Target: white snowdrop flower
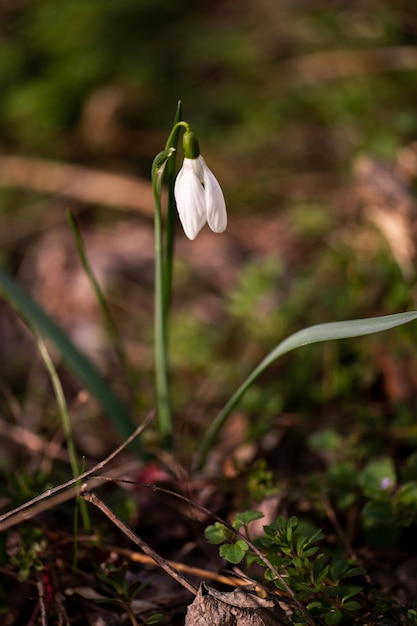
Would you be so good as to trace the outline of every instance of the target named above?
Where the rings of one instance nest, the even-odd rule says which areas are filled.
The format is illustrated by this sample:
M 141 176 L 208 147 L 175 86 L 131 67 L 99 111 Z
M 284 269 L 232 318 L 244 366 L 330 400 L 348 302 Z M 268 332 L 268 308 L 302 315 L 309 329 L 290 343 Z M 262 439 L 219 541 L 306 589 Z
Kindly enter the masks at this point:
M 188 130 L 184 133 L 183 142 L 185 158 L 181 169 L 178 174 L 175 184 L 174 193 L 180 220 L 186 236 L 193 241 L 206 222 L 214 232 L 219 233 L 225 231 L 227 224 L 227 217 L 225 201 L 221 188 L 216 178 L 206 164 L 204 158 L 200 155 L 198 143 L 193 133 Z

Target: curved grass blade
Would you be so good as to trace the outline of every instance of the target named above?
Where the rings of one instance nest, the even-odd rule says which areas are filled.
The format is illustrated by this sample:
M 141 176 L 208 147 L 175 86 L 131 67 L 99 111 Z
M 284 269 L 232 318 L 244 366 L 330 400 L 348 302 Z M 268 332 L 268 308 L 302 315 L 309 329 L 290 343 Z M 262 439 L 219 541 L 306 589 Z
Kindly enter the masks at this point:
M 99 284 L 89 262 L 82 236 L 75 217 L 68 209 L 67 216 L 74 237 L 79 259 L 101 310 L 107 332 L 124 372 L 125 376 L 130 388 L 130 397 L 135 400 L 136 398 L 136 382 L 134 374 L 129 362 L 120 334 L 112 316 L 109 305 Z
M 206 457 L 218 434 L 231 412 L 248 389 L 262 372 L 281 356 L 297 348 L 310 344 L 332 340 L 364 336 L 370 334 L 385 331 L 417 319 L 417 310 L 390 315 L 356 320 L 319 324 L 305 328 L 291 335 L 276 346 L 261 362 L 252 372 L 232 396 L 207 430 L 202 443 L 198 462 L 200 467 L 204 464 Z
M 98 401 L 111 420 L 121 436 L 128 437 L 136 427 L 126 406 L 112 391 L 108 383 L 102 376 L 90 360 L 81 352 L 75 346 L 68 336 L 58 325 L 14 279 L 8 274 L 4 268 L 0 267 L 0 291 L 24 319 L 28 322 L 29 326 L 35 326 L 42 334 L 50 339 L 59 351 L 64 362 L 68 368 L 78 380 Z

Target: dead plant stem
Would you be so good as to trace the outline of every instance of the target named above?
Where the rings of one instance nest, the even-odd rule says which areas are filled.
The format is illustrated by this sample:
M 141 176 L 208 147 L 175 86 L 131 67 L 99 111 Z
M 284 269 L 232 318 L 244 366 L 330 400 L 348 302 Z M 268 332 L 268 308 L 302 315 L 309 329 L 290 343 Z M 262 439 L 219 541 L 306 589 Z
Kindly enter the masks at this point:
M 132 530 L 128 525 L 124 522 L 99 498 L 95 492 L 81 488 L 80 495 L 83 499 L 100 509 L 112 523 L 120 529 L 130 540 L 141 548 L 144 552 L 158 563 L 161 568 L 175 580 L 194 595 L 197 595 L 198 589 L 183 577 L 178 570 L 173 567 L 169 562 L 162 557 L 137 535 Z
M 52 496 L 72 487 L 81 480 L 85 481 L 93 474 L 103 468 L 131 443 L 137 437 L 144 431 L 154 417 L 154 411 L 146 416 L 141 425 L 114 451 L 110 455 L 90 469 L 64 483 L 50 489 L 30 500 L 0 516 L 0 532 L 24 520 L 29 519 L 39 512 L 39 508 L 35 506 L 44 500 L 48 499 Z M 62 494 L 64 500 L 69 499 L 65 497 L 68 494 Z M 74 493 L 70 497 L 78 494 Z

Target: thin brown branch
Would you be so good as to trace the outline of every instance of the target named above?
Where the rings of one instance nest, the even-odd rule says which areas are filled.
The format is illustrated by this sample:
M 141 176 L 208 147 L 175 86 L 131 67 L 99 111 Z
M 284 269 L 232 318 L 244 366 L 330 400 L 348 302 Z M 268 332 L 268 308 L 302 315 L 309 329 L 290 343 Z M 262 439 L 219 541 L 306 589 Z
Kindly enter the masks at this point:
M 147 415 L 141 425 L 114 451 L 110 455 L 90 469 L 78 476 L 64 483 L 50 489 L 30 500 L 0 516 L 0 532 L 20 522 L 31 518 L 43 510 L 45 510 L 56 504 L 70 499 L 78 494 L 79 488 L 78 483 L 87 479 L 93 474 L 103 468 L 140 435 L 149 424 L 154 417 L 154 412 Z M 50 502 L 53 495 L 55 498 Z
M 234 587 L 247 585 L 249 580 L 235 576 L 221 574 L 204 569 L 192 566 L 176 561 L 168 560 L 167 562 L 174 568 L 183 573 L 192 576 L 198 577 L 203 580 L 208 579 L 216 582 Z M 151 556 L 127 549 L 116 546 L 108 546 L 108 549 L 116 553 L 128 558 L 133 562 L 135 562 L 152 567 L 159 566 L 158 562 Z
M 137 535 L 133 532 L 131 528 L 120 519 L 93 491 L 81 489 L 80 495 L 83 499 L 100 509 L 112 523 L 120 529 L 132 542 L 140 547 L 144 553 L 151 557 L 167 573 L 175 580 L 194 595 L 197 595 L 198 589 L 183 577 L 177 569 L 172 566 L 170 562 L 163 558 L 156 552 L 144 541 Z
M 179 493 L 158 486 L 146 485 L 152 487 L 153 491 L 167 494 L 177 498 L 185 502 L 191 506 L 205 513 L 222 524 L 236 536 L 246 542 L 249 547 L 274 575 L 285 590 L 292 602 L 307 618 L 307 622 L 310 626 L 314 626 L 314 622 L 303 604 L 295 597 L 294 593 L 286 581 L 270 561 L 254 543 L 246 536 L 236 529 L 228 522 L 220 517 L 216 514 L 200 504 Z
M 44 584 L 39 576 L 37 582 L 38 596 L 38 600 L 40 611 L 40 618 L 42 626 L 47 626 L 47 621 L 45 601 L 45 593 Z

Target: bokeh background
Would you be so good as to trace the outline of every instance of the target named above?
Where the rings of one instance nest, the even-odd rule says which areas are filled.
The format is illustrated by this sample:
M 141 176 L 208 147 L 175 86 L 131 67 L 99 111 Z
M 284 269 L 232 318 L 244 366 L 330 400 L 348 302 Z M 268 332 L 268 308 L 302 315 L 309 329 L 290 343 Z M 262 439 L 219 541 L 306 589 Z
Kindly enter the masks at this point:
M 372 598 L 369 614 L 390 615 L 389 602 L 416 602 L 417 460 L 417 356 L 415 323 L 381 335 L 305 347 L 273 364 L 246 393 L 223 430 L 201 474 L 193 474 L 193 453 L 212 419 L 255 366 L 283 338 L 307 325 L 417 309 L 417 201 L 417 2 L 409 0 L 0 0 L 0 263 L 26 288 L 99 368 L 138 424 L 155 405 L 153 357 L 153 207 L 150 173 L 153 157 L 164 147 L 179 99 L 208 164 L 222 184 L 229 213 L 228 230 L 218 236 L 205 227 L 194 242 L 187 241 L 178 224 L 170 337 L 175 441 L 172 451 L 162 448 L 153 423 L 141 437 L 143 456 L 127 451 L 117 459 L 118 476 L 146 484 L 162 480 L 230 520 L 233 512 L 264 507 L 268 522 L 280 515 L 295 515 L 325 531 L 325 549 L 331 554 L 357 554 L 378 590 L 390 590 L 391 599 L 379 609 Z M 66 439 L 50 380 L 31 332 L 3 296 L 0 300 L 0 504 L 2 513 L 71 478 Z M 61 592 L 48 609 L 62 624 L 62 601 L 74 625 L 106 610 L 79 592 L 78 585 L 109 594 L 100 576 L 104 555 L 79 538 L 78 570 L 74 576 L 74 501 L 57 506 L 47 501 L 47 509 L 31 523 L 18 521 L 0 540 L 0 610 L 9 624 L 34 623 L 44 594 L 39 572 Z M 215 556 L 202 541 L 204 523 L 151 491 L 122 483 L 103 487 L 105 502 L 166 557 L 211 569 Z M 90 467 L 114 448 L 125 436 L 67 370 L 52 345 L 48 345 L 67 399 L 77 454 Z M 91 267 L 103 290 L 127 354 L 129 377 L 108 334 L 96 297 L 80 261 L 67 216 L 68 209 L 77 219 Z M 187 599 L 178 598 L 178 587 L 152 572 L 151 592 L 167 617 L 179 611 L 172 624 L 183 623 Z M 124 545 L 120 535 L 112 537 L 108 521 L 92 513 L 94 528 L 113 544 L 112 553 Z M 147 580 L 150 573 L 130 564 L 129 571 Z
M 230 217 L 228 233 L 217 237 L 205 229 L 196 243 L 189 243 L 179 229 L 172 339 L 176 405 L 182 419 L 206 420 L 247 373 L 281 337 L 306 324 L 393 312 L 414 307 L 415 253 L 414 244 L 417 117 L 414 110 L 417 97 L 417 10 L 412 1 L 321 2 L 273 0 L 203 2 L 146 0 L 61 0 L 3 1 L 0 5 L 0 146 L 1 258 L 10 269 L 124 393 L 126 382 L 117 367 L 92 290 L 81 267 L 65 213 L 69 208 L 78 217 L 92 266 L 107 296 L 137 375 L 137 412 L 153 405 L 152 309 L 153 259 L 152 204 L 149 176 L 153 156 L 164 146 L 179 98 L 183 103 L 185 116 L 199 137 L 204 156 L 224 187 Z M 313 406 L 365 390 L 365 398 L 382 388 L 390 401 L 409 401 L 416 388 L 410 369 L 386 356 L 390 339 L 376 339 L 376 349 L 328 347 L 319 355 L 308 350 L 268 376 L 246 398 L 244 408 L 248 415 L 261 413 L 262 431 L 281 410 L 311 411 Z M 1 374 L 14 391 L 27 400 L 37 396 L 40 381 L 27 338 L 3 302 Z M 355 360 L 359 363 L 336 374 L 338 364 Z M 68 382 L 70 396 L 78 390 Z
M 152 306 L 153 261 L 152 206 L 149 175 L 152 158 L 164 145 L 179 99 L 183 101 L 184 115 L 200 138 L 203 154 L 223 186 L 229 210 L 229 229 L 223 237 L 204 231 L 195 243 L 187 242 L 179 229 L 172 339 L 176 407 L 182 422 L 207 420 L 248 372 L 284 335 L 310 323 L 395 312 L 415 306 L 415 180 L 417 168 L 417 46 L 417 10 L 412 0 L 311 1 L 305 0 L 177 1 L 153 0 L 2 0 L 0 7 L 0 236 L 2 261 L 112 379 L 122 395 L 127 393 L 90 287 L 79 262 L 65 213 L 70 208 L 78 218 L 92 266 L 105 291 L 137 374 L 138 412 L 153 405 Z M 324 412 L 324 402 L 341 402 L 335 413 L 350 412 L 350 403 L 362 392 L 385 416 L 386 402 L 413 403 L 415 383 L 409 361 L 414 362 L 407 329 L 396 339 L 373 339 L 366 350 L 360 342 L 303 353 L 303 360 L 288 360 L 248 394 L 242 407 L 249 416 L 263 414 L 248 427 L 265 432 L 280 411 Z M 48 387 L 47 376 L 41 385 L 27 336 L 3 302 L 1 375 L 24 403 Z M 38 407 L 32 427 L 52 428 Z M 70 397 L 78 392 L 77 384 L 65 380 Z M 397 361 L 388 355 L 392 342 L 400 354 Z M 96 445 L 84 435 L 80 446 Z M 337 364 L 354 363 L 354 367 L 337 369 Z
M 128 170 L 147 176 L 149 162 L 165 137 L 178 98 L 183 101 L 186 115 L 198 130 L 207 150 L 215 151 L 216 158 L 224 161 L 226 191 L 234 191 L 233 202 L 251 208 L 271 201 L 281 178 L 296 171 L 334 172 L 347 169 L 353 156 L 364 150 L 391 159 L 398 148 L 413 139 L 417 128 L 413 107 L 415 99 L 415 48 L 416 10 L 412 1 L 389 2 L 359 1 L 308 2 L 303 0 L 190 2 L 183 0 L 174 3 L 125 0 L 115 3 L 97 0 L 1 1 L 1 52 L 0 77 L 2 88 L 0 119 L 3 150 Z

